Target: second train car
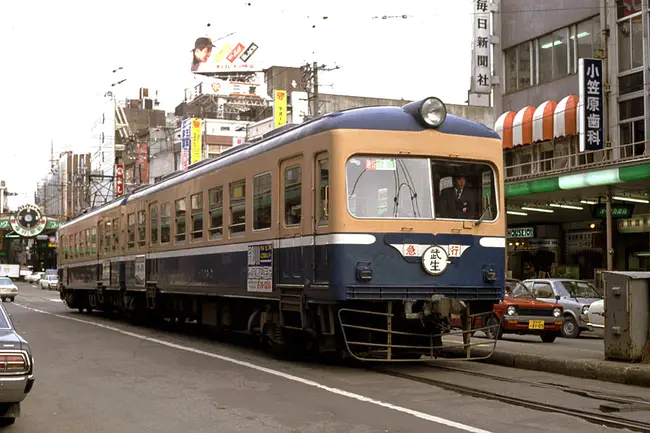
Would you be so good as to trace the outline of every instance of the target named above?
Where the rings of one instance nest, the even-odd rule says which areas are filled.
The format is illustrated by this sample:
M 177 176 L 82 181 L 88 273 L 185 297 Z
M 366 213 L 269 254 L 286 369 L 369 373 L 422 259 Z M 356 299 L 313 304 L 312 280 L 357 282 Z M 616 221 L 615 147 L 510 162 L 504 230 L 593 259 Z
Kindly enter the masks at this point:
M 242 145 L 141 188 L 63 224 L 58 231 L 61 247 L 59 258 L 60 295 L 70 309 L 116 311 L 136 316 L 195 320 L 206 326 L 258 334 L 277 351 L 340 352 L 365 360 L 399 361 L 437 356 L 443 347 L 443 335 L 449 332 L 454 315 L 487 314 L 504 295 L 505 259 L 505 211 L 503 193 L 503 157 L 499 135 L 484 125 L 447 114 L 446 106 L 437 98 L 428 98 L 399 107 L 377 106 L 331 113 L 280 132 L 258 143 Z

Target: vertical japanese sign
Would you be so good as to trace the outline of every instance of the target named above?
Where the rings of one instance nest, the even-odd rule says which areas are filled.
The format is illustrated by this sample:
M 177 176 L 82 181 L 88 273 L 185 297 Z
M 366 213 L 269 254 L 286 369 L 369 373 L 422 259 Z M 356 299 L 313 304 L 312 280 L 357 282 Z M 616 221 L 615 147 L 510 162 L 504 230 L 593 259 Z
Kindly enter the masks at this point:
M 181 170 L 187 170 L 189 163 L 189 157 L 191 130 L 191 119 L 185 119 L 182 121 L 181 132 Z
M 604 146 L 603 121 L 603 93 L 602 88 L 603 80 L 602 59 L 579 58 L 579 114 L 580 136 L 579 144 L 581 153 L 587 150 L 601 150 Z
M 250 292 L 273 292 L 273 244 L 263 244 L 261 245 L 248 245 L 248 266 L 247 289 Z
M 287 96 L 286 91 L 282 90 L 274 90 L 274 103 L 273 107 L 274 121 L 274 127 L 277 128 L 282 126 L 287 123 Z
M 472 61 L 473 77 L 471 89 L 471 93 L 482 94 L 491 94 L 491 53 L 489 41 L 490 33 L 490 14 L 488 4 L 488 0 L 473 0 L 473 40 Z
M 202 119 L 196 118 L 191 119 L 191 160 L 190 164 L 196 163 L 202 159 L 202 152 L 203 148 L 202 143 Z
M 124 191 L 124 168 L 122 164 L 116 164 L 115 169 L 115 177 L 116 181 L 115 186 L 116 196 L 120 196 L 123 195 Z

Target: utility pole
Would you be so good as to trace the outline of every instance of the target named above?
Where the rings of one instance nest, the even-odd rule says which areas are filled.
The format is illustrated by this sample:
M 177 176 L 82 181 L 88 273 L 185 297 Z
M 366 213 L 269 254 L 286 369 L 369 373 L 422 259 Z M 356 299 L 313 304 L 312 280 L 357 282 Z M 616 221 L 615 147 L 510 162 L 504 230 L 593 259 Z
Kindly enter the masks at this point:
M 313 62 L 313 110 L 312 112 L 314 117 L 318 116 L 320 110 L 319 99 L 319 95 L 318 72 L 318 66 L 317 62 Z
M 331 71 L 340 69 L 340 66 L 336 66 L 328 69 L 324 64 L 319 66 L 316 61 L 311 64 L 308 63 L 301 67 L 303 84 L 308 92 L 308 100 L 312 102 L 311 107 L 311 117 L 317 117 L 321 111 L 320 100 L 318 71 Z

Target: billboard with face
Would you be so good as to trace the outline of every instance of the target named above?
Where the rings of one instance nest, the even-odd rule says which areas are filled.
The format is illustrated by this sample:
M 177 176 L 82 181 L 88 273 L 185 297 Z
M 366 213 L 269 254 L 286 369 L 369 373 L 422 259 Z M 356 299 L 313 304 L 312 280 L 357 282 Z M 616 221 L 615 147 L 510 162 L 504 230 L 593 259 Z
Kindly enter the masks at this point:
M 254 72 L 263 70 L 263 66 L 259 63 L 258 46 L 254 41 L 239 37 L 236 33 L 214 41 L 208 37 L 200 37 L 195 40 L 192 56 L 191 71 L 199 74 L 208 73 Z

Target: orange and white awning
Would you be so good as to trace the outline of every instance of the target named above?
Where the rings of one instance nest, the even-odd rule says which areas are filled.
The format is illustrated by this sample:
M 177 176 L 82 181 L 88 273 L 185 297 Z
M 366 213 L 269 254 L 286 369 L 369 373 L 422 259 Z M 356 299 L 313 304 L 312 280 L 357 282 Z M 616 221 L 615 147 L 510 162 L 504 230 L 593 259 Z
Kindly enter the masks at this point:
M 534 112 L 532 129 L 533 127 L 532 141 L 533 143 L 541 141 L 552 140 L 554 137 L 554 114 L 557 104 L 553 101 L 550 100 L 540 104 Z
M 579 134 L 579 128 L 577 115 L 578 95 L 568 95 L 558 103 L 551 100 L 545 101 L 537 107 L 529 106 L 522 108 L 518 112 L 508 111 L 500 116 L 495 123 L 495 130 L 501 137 L 504 149 L 552 140 L 556 138 L 571 136 Z
M 517 112 L 513 124 L 513 147 L 532 143 L 532 123 L 535 107 L 529 106 L 523 108 Z
M 497 120 L 495 124 L 495 130 L 502 139 L 503 149 L 512 148 L 513 140 L 513 124 L 516 114 L 514 111 L 509 111 L 502 114 Z
M 554 138 L 568 136 L 577 134 L 579 130 L 577 119 L 577 109 L 579 98 L 575 95 L 569 95 L 560 101 L 555 109 L 554 118 Z

